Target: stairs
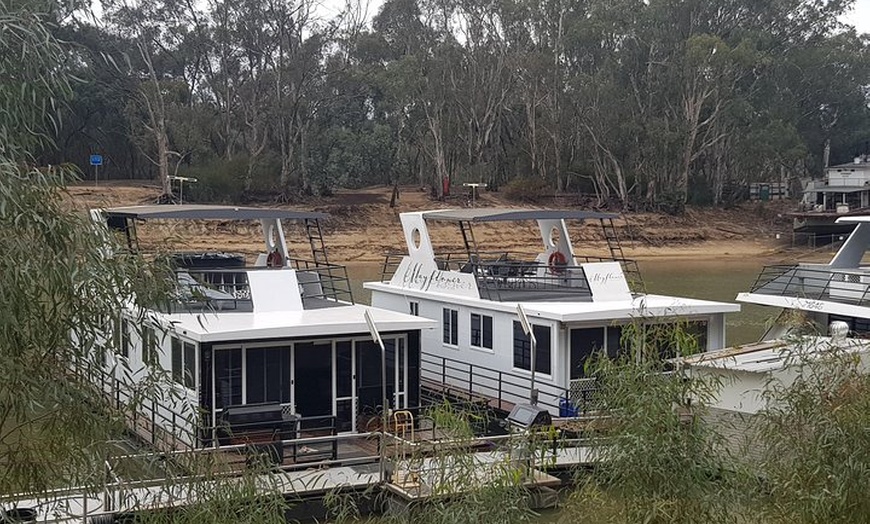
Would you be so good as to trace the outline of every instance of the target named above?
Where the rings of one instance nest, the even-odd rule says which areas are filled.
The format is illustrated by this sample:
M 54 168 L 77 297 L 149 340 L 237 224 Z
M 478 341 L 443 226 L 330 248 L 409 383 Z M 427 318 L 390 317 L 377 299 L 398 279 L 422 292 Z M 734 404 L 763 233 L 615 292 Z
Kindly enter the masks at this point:
M 642 293 L 646 291 L 645 286 L 636 261 L 628 259 L 626 259 L 622 248 L 617 229 L 614 224 L 612 219 L 602 219 L 600 221 L 609 250 L 612 259 L 620 262 L 630 289 L 634 292 Z

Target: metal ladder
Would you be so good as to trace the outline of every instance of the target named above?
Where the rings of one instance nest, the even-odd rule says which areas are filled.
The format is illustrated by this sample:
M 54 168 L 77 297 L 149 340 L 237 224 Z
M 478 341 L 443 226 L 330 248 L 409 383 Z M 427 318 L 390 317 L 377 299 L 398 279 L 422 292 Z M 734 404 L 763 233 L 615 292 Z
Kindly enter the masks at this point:
M 612 259 L 620 262 L 631 290 L 635 292 L 645 292 L 645 285 L 636 261 L 632 260 L 626 259 L 619 239 L 618 232 L 611 218 L 606 219 L 602 218 L 600 221 L 608 246 Z
M 349 279 L 345 270 L 329 263 L 320 223 L 318 219 L 305 219 L 303 225 L 308 239 L 316 271 L 319 276 L 324 298 L 332 298 L 338 301 L 342 295 L 352 303 L 353 299 Z M 320 270 L 321 266 L 326 270 Z
M 478 283 L 479 292 L 482 298 L 493 300 L 500 300 L 500 295 L 497 287 L 489 286 L 487 275 L 481 273 L 484 269 L 482 265 L 473 229 L 470 222 L 460 221 L 459 226 L 462 237 L 465 250 L 469 258 L 469 262 L 474 268 L 474 276 Z M 473 261 L 472 254 L 475 258 Z

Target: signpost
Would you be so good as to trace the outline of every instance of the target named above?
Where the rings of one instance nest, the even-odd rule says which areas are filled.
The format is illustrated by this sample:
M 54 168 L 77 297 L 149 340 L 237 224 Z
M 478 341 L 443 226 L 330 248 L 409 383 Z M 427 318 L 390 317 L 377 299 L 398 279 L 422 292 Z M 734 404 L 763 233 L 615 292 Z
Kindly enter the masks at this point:
M 530 342 L 531 383 L 530 392 L 530 404 L 537 405 L 538 397 L 538 393 L 535 387 L 535 374 L 536 360 L 535 356 L 536 350 L 536 340 L 533 329 L 521 304 L 517 304 L 517 312 L 523 330 L 526 335 L 529 336 Z
M 471 204 L 474 208 L 476 204 L 476 194 L 479 188 L 486 188 L 488 184 L 484 183 L 464 183 L 463 186 L 471 188 L 471 193 L 472 195 L 471 200 Z
M 380 443 L 380 472 L 381 480 L 385 482 L 387 481 L 385 462 L 386 448 L 386 434 L 388 422 L 386 383 L 386 353 L 385 346 L 378 330 L 371 315 L 371 310 L 367 308 L 363 315 L 366 322 L 373 340 L 379 346 L 381 353 L 381 377 L 382 415 L 382 425 Z
M 94 167 L 94 171 L 95 185 L 98 185 L 98 172 L 99 166 L 103 165 L 103 156 L 99 154 L 91 154 L 89 159 L 90 165 Z
M 179 204 L 183 204 L 183 191 L 184 183 L 186 182 L 191 183 L 195 183 L 199 181 L 195 178 L 191 177 L 175 176 L 168 176 L 170 181 L 179 181 Z

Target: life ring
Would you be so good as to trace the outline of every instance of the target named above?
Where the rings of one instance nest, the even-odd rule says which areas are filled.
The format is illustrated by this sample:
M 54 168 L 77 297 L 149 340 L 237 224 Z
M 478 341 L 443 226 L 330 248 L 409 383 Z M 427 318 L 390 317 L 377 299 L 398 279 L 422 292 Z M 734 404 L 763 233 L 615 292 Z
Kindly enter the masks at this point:
M 562 253 L 558 251 L 554 251 L 549 255 L 548 262 L 548 267 L 551 273 L 556 274 L 560 274 L 564 273 L 567 262 L 566 256 Z
M 283 258 L 281 254 L 278 250 L 272 250 L 268 255 L 266 259 L 266 263 L 267 267 L 281 267 L 283 264 Z

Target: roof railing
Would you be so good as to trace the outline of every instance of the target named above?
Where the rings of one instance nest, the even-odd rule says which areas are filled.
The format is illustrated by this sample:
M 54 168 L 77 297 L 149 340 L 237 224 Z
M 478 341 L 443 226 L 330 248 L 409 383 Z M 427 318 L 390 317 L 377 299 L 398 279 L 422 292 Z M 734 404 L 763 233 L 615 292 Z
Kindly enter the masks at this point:
M 764 267 L 752 287 L 750 292 L 758 294 L 789 297 L 833 302 L 863 306 L 870 306 L 870 269 L 860 268 L 843 269 L 811 267 L 799 265 L 773 265 Z
M 526 254 L 511 253 L 503 251 L 481 252 L 470 258 L 466 252 L 449 252 L 437 253 L 435 260 L 437 267 L 442 270 L 473 274 L 476 278 L 481 297 L 489 300 L 506 301 L 521 299 L 528 301 L 591 300 L 592 295 L 582 267 L 578 264 L 616 261 L 621 263 L 627 276 L 635 276 L 628 281 L 633 292 L 642 291 L 643 285 L 638 272 L 626 272 L 625 268 L 637 267 L 634 260 L 592 256 L 575 256 L 578 265 L 553 265 L 539 261 Z M 388 252 L 382 270 L 382 282 L 390 282 L 405 254 L 396 252 Z

